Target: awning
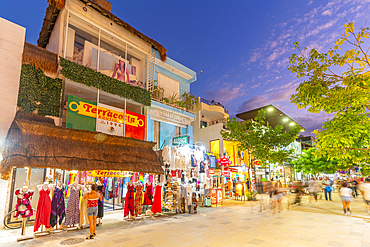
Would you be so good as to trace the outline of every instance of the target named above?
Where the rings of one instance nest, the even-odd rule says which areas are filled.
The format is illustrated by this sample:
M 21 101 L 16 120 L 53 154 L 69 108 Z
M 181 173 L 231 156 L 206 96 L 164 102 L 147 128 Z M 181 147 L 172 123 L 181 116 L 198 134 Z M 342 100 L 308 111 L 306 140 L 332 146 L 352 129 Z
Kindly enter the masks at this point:
M 8 133 L 4 146 L 3 159 L 0 165 L 1 179 L 8 179 L 13 167 L 55 168 L 69 170 L 79 170 L 83 171 L 92 170 L 115 170 L 162 174 L 164 172 L 161 163 L 153 149 L 155 143 L 129 138 L 102 134 L 102 133 L 80 130 L 76 130 L 63 127 L 55 126 L 52 119 L 22 112 L 18 112 Z

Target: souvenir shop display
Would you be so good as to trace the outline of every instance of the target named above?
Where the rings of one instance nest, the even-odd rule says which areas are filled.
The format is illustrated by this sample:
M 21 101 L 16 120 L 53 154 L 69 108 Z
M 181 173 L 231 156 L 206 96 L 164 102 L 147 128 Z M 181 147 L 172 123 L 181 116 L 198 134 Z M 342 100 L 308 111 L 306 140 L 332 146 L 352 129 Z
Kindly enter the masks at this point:
M 127 185 L 127 191 L 125 200 L 124 213 L 124 217 L 126 217 L 130 218 L 130 216 L 134 216 L 135 214 L 135 199 L 134 190 L 135 188 L 133 182 L 130 180 Z
M 87 215 L 87 199 L 82 198 L 86 195 L 86 194 L 91 192 L 91 186 L 87 184 L 83 184 L 85 185 L 81 186 L 80 201 L 80 219 L 79 223 L 80 227 L 87 227 L 89 223 Z
M 136 217 L 142 214 L 142 207 L 143 199 L 143 195 L 142 190 L 143 192 L 143 187 L 140 182 L 137 182 L 135 187 L 136 191 L 135 198 L 135 215 Z
M 57 230 L 58 228 L 57 222 L 58 223 L 59 220 L 59 225 L 61 225 L 63 220 L 65 216 L 65 211 L 64 192 L 65 188 L 61 181 L 59 180 L 55 186 L 54 184 L 54 193 L 53 198 L 51 202 L 51 210 L 50 223 L 51 227 L 55 227 L 57 224 L 57 226 Z
M 69 226 L 74 226 L 79 224 L 80 220 L 80 211 L 79 207 L 80 197 L 80 191 L 81 187 L 76 181 L 72 183 L 74 184 L 69 185 L 70 193 L 68 200 L 66 213 L 64 225 Z
M 28 186 L 22 186 L 24 187 L 15 190 L 15 195 L 17 196 L 16 213 L 13 217 L 17 218 L 20 216 L 23 218 L 31 217 L 33 215 L 33 211 L 30 200 L 31 200 L 34 193 L 34 191 L 28 189 Z
M 144 201 L 143 203 L 145 212 L 146 212 L 148 206 L 151 206 L 153 202 L 153 186 L 150 181 L 148 181 L 145 186 Z
M 43 185 L 38 185 L 37 187 L 39 191 L 39 198 L 37 208 L 35 221 L 34 226 L 34 232 L 38 231 L 40 226 L 42 225 L 46 228 L 51 228 L 50 222 L 51 210 L 50 188 L 50 186 L 49 185 L 46 181 Z M 42 233 L 43 231 L 43 226 L 41 231 Z
M 169 211 L 173 211 L 173 199 L 174 201 L 173 192 L 173 186 L 172 179 L 169 178 L 166 186 L 165 193 L 165 198 L 163 206 Z
M 151 210 L 153 214 L 160 213 L 162 212 L 162 186 L 158 184 L 157 184 L 155 188 L 155 189 L 153 197 L 153 202 Z
M 103 184 L 98 180 L 96 183 L 96 184 L 98 187 L 97 191 L 101 193 L 102 197 L 102 201 L 98 200 L 98 213 L 97 218 L 99 219 L 98 224 L 101 224 L 102 219 L 104 216 L 104 206 L 103 189 Z
M 180 198 L 181 202 L 181 208 L 180 213 L 185 213 L 186 211 L 186 206 L 185 202 L 187 199 L 187 187 L 183 182 L 180 187 L 181 187 L 181 195 L 180 193 L 181 199 Z

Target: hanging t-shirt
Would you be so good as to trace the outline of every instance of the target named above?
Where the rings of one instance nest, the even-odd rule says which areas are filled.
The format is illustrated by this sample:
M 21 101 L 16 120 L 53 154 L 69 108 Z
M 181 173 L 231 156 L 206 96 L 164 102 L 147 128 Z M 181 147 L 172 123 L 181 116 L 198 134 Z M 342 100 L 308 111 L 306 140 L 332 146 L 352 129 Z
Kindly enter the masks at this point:
M 182 178 L 182 170 L 178 170 L 178 178 Z
M 171 174 L 173 178 L 175 178 L 177 174 L 177 170 L 171 170 Z

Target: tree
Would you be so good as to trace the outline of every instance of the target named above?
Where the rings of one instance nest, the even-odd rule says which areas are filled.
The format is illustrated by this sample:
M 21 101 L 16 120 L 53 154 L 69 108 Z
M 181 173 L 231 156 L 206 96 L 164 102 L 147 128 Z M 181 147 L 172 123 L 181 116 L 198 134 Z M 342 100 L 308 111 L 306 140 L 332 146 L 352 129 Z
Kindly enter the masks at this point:
M 265 110 L 260 110 L 254 121 L 248 121 L 240 122 L 235 119 L 228 119 L 226 125 L 229 131 L 221 130 L 222 137 L 226 140 L 239 142 L 238 147 L 241 150 L 247 150 L 249 154 L 259 159 L 265 165 L 268 163 L 283 163 L 293 151 L 288 149 L 288 145 L 296 139 L 300 129 L 298 125 L 294 126 L 291 130 L 285 131 L 281 125 L 274 126 L 275 128 L 265 123 Z
M 330 174 L 336 173 L 339 168 L 338 163 L 336 160 L 331 160 L 325 157 L 316 157 L 315 152 L 316 152 L 316 148 L 311 148 L 307 150 L 303 150 L 303 152 L 297 160 L 292 161 L 292 165 L 293 164 L 296 171 L 301 172 L 301 171 L 305 173 L 306 174 L 311 174 L 316 176 L 321 173 Z
M 298 78 L 306 78 L 296 90 L 297 93 L 291 96 L 291 102 L 297 105 L 298 109 L 305 108 L 312 113 L 325 112 L 332 115 L 331 119 L 324 121 L 321 129 L 316 130 L 313 132 L 318 140 L 317 144 L 318 150 L 315 154 L 333 159 L 340 160 L 342 164 L 350 164 L 369 163 L 370 139 L 370 121 L 369 117 L 370 105 L 370 60 L 369 47 L 364 47 L 364 41 L 370 37 L 369 28 L 365 27 L 360 28 L 359 32 L 355 33 L 354 22 L 347 22 L 344 26 L 346 31 L 335 43 L 334 48 L 330 49 L 326 52 L 320 53 L 315 49 L 311 49 L 308 53 L 307 48 L 300 49 L 298 42 L 294 42 L 295 49 L 298 49 L 298 54 L 292 54 L 289 63 L 292 64 L 288 69 L 291 73 L 295 73 Z M 344 43 L 350 48 L 343 52 L 340 50 Z

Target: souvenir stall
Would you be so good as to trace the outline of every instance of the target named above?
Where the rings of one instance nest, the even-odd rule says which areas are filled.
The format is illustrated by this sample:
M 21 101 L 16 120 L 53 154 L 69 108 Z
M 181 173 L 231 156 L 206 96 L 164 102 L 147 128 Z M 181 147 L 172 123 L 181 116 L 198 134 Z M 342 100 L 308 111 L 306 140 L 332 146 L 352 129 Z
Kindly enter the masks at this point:
M 22 112 L 18 112 L 8 133 L 3 154 L 3 159 L 0 165 L 1 179 L 9 179 L 11 186 L 9 193 L 9 212 L 15 207 L 17 212 L 16 218 L 21 217 L 24 223 L 28 216 L 35 216 L 34 231 L 34 236 L 60 232 L 66 229 L 80 229 L 87 223 L 86 210 L 87 202 L 82 199 L 85 194 L 91 192 L 91 184 L 96 184 L 107 200 L 98 206 L 99 215 L 103 217 L 104 207 L 110 208 L 118 205 L 123 208 L 122 202 L 125 197 L 125 178 L 133 180 L 136 173 L 137 177 L 137 197 L 140 203 L 135 204 L 138 215 L 142 210 L 143 202 L 150 206 L 152 188 L 144 188 L 141 182 L 145 183 L 146 176 L 150 180 L 150 174 L 163 174 L 163 169 L 157 155 L 152 149 L 155 143 L 138 140 L 131 138 L 112 136 L 90 131 L 84 131 L 55 126 L 53 119 Z M 21 235 L 25 232 L 23 224 Z M 31 209 L 36 208 L 36 215 Z M 21 174 L 26 171 L 25 177 Z
M 228 167 L 226 170 L 230 172 L 230 179 L 227 183 L 229 191 L 229 198 L 235 197 L 233 198 L 236 200 L 245 200 L 245 195 L 249 190 L 249 173 L 240 166 L 236 166 L 238 167 Z

